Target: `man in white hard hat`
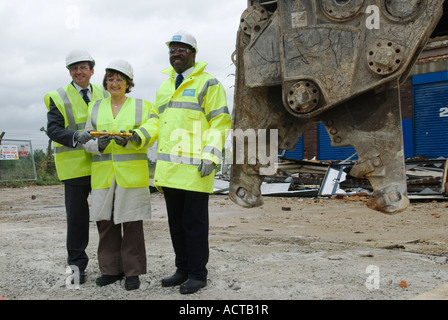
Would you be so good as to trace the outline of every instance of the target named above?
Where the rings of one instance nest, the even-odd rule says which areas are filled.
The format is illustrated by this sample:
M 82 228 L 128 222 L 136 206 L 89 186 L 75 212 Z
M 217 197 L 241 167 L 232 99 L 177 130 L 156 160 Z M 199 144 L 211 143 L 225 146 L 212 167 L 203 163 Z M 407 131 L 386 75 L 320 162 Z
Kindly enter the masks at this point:
M 71 282 L 85 283 L 85 271 L 88 261 L 88 257 L 85 251 L 89 238 L 89 209 L 87 199 L 91 190 L 90 179 L 91 155 L 84 150 L 81 145 L 94 138 L 88 132 L 84 131 L 86 121 L 89 102 L 99 100 L 109 95 L 101 86 L 91 84 L 90 80 L 94 72 L 95 61 L 86 50 L 73 50 L 66 56 L 66 66 L 72 79 L 71 83 L 45 95 L 45 103 L 48 110 L 47 115 L 47 134 L 54 143 L 55 163 L 59 179 L 64 182 L 65 194 L 65 202 L 67 218 L 67 239 L 66 243 L 68 256 L 67 263 L 72 268 L 74 277 Z
M 194 293 L 207 285 L 207 266 L 209 256 L 208 237 L 208 208 L 209 194 L 213 192 L 215 166 L 221 162 L 226 130 L 231 128 L 231 118 L 227 107 L 226 94 L 222 85 L 216 78 L 204 71 L 207 63 L 195 61 L 198 50 L 196 38 L 186 31 L 178 31 L 168 42 L 170 67 L 162 71 L 170 77 L 162 83 L 157 93 L 152 114 L 147 123 L 147 131 L 152 138 L 158 137 L 157 160 L 154 181 L 154 185 L 163 191 L 166 203 L 171 237 L 175 253 L 176 272 L 162 280 L 162 286 L 167 287 L 180 285 L 180 292 L 184 294 Z M 172 140 L 172 136 L 178 137 L 179 130 L 186 133 L 180 142 Z M 212 131 L 216 134 L 206 134 Z

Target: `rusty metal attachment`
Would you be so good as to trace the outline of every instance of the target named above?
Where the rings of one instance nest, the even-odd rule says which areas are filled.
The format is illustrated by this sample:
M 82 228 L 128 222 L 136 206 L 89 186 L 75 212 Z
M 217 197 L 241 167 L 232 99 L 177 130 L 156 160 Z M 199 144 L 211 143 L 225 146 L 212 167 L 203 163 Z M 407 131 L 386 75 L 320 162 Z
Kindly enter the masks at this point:
M 246 11 L 245 11 L 241 19 L 240 27 L 243 32 L 249 35 L 250 35 L 254 32 L 259 32 L 261 29 L 261 23 L 264 21 L 268 20 L 268 12 L 264 7 L 260 6 L 257 6 L 252 9 L 254 10 Z
M 443 0 L 259 0 L 252 3 L 242 15 L 235 56 L 236 78 L 233 117 L 233 128 L 245 131 L 256 129 L 278 130 L 278 150 L 293 150 L 308 123 L 323 121 L 334 147 L 354 146 L 359 158 L 350 175 L 369 179 L 374 190 L 367 207 L 389 214 L 405 211 L 409 203 L 407 195 L 399 93 L 399 85 L 403 83 L 442 15 Z M 232 167 L 229 194 L 233 201 L 244 207 L 260 206 L 263 202 L 261 197 L 260 186 L 264 179 L 259 158 L 255 162 L 246 158 L 241 164 L 234 161 Z M 250 146 L 245 143 L 245 155 Z
M 388 75 L 396 71 L 400 67 L 403 62 L 403 54 L 404 48 L 390 40 L 381 40 L 368 51 L 367 61 L 370 69 L 375 73 L 381 75 Z
M 322 9 L 323 13 L 329 18 L 336 21 L 339 20 L 346 20 L 350 19 L 354 17 L 361 12 L 361 10 L 364 4 L 364 0 L 352 0 L 354 1 L 346 0 L 322 0 L 320 2 Z
M 423 0 L 405 0 L 407 1 L 399 0 L 381 0 L 382 12 L 390 19 L 396 22 L 402 23 L 406 23 L 415 19 L 424 9 L 427 1 Z
M 310 81 L 300 81 L 291 86 L 291 87 L 288 91 L 286 104 L 290 109 L 294 113 L 307 113 L 315 109 L 319 103 L 320 97 L 320 93 L 318 88 L 315 84 Z

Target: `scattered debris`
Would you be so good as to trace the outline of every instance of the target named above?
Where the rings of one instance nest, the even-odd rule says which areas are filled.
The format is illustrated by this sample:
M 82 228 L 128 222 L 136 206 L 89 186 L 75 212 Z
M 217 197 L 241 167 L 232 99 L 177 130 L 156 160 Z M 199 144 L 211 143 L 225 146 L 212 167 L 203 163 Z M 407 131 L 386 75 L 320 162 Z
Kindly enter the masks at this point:
M 338 255 L 332 255 L 328 257 L 328 260 L 336 261 L 343 260 L 342 256 Z
M 446 197 L 447 192 L 446 188 L 447 178 L 447 163 L 448 159 L 443 158 L 431 160 L 429 159 L 424 159 L 420 158 L 406 161 L 406 168 L 408 193 L 411 199 L 442 199 Z
M 241 286 L 239 282 L 235 280 L 232 280 L 230 284 L 229 283 L 229 288 L 236 291 L 236 290 L 240 290 L 241 288 Z
M 358 256 L 362 257 L 374 257 L 374 254 L 373 254 L 369 252 L 365 253 L 363 253 Z
M 260 187 L 262 196 L 304 197 L 341 199 L 348 201 L 368 201 L 373 189 L 368 179 L 355 178 L 349 174 L 356 161 L 350 160 L 353 156 L 347 159 L 342 161 L 331 161 L 299 160 L 280 157 L 276 176 L 267 176 Z M 448 200 L 447 164 L 448 160 L 444 158 L 436 159 L 429 159 L 422 156 L 406 160 L 406 168 L 408 195 L 411 200 Z M 230 174 L 217 174 L 215 178 L 215 185 L 214 194 L 228 194 L 230 181 Z
M 381 247 L 383 249 L 393 250 L 394 249 L 404 249 L 406 248 L 402 245 L 396 244 L 392 244 L 394 245 L 390 245 Z
M 421 240 L 420 239 L 417 239 L 413 240 L 407 241 L 404 243 L 412 244 L 416 244 L 421 242 Z

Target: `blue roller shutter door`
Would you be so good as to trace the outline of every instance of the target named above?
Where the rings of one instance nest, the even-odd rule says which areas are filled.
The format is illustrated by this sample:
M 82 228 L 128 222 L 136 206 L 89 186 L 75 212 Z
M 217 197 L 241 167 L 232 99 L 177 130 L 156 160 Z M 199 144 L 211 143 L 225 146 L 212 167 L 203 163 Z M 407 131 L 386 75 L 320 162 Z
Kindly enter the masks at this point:
M 297 144 L 295 150 L 290 151 L 286 151 L 284 157 L 289 159 L 293 159 L 302 160 L 304 157 L 304 135 L 302 135 L 302 136 Z
M 331 160 L 344 160 L 348 158 L 353 155 L 357 151 L 352 147 L 335 147 L 331 146 L 331 140 L 327 132 L 323 123 L 319 123 L 317 128 L 318 132 L 318 159 L 322 161 Z M 357 160 L 357 155 L 356 154 L 351 160 Z
M 431 159 L 442 157 L 448 157 L 448 71 L 434 73 L 413 76 L 414 123 L 415 141 L 415 156 L 424 155 Z

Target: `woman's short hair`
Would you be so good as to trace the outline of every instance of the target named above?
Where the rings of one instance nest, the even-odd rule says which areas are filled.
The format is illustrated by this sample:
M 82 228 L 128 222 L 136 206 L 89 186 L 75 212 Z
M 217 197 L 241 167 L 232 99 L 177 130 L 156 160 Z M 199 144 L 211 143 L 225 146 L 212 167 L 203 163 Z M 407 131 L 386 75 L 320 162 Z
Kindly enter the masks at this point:
M 103 79 L 103 86 L 107 91 L 107 78 L 113 77 L 115 75 L 120 75 L 126 82 L 128 86 L 127 90 L 126 88 L 126 93 L 130 93 L 133 86 L 134 87 L 135 86 L 134 82 L 126 75 L 116 70 L 111 69 L 107 69 L 105 75 Z

